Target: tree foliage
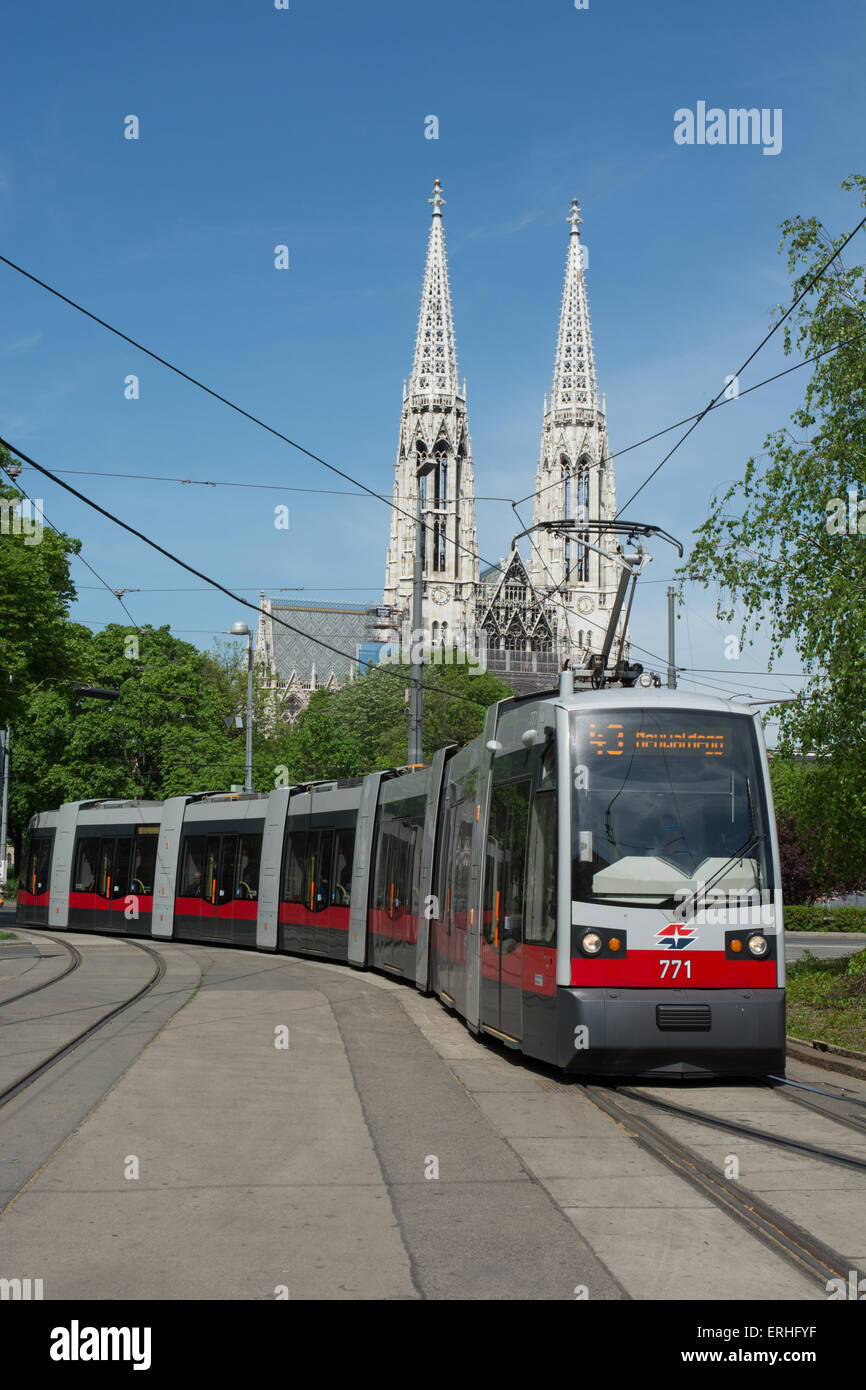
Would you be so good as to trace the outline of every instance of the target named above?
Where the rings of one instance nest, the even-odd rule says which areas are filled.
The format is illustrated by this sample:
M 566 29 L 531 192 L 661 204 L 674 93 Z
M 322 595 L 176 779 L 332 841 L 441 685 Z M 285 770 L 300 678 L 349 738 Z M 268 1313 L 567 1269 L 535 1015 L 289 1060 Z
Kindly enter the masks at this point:
M 854 804 L 841 815 L 833 808 L 839 780 L 832 762 L 774 758 L 770 765 L 782 865 L 783 891 L 787 902 L 808 903 L 825 894 L 845 894 L 858 891 L 866 885 L 863 847 L 866 843 L 866 810 Z
M 245 663 L 235 651 L 204 653 L 173 636 L 167 627 L 137 631 L 138 657 L 126 656 L 130 630 L 113 624 L 96 634 L 77 624 L 68 624 L 66 636 L 78 679 L 87 684 L 120 691 L 117 701 L 77 697 L 72 681 L 60 676 L 33 689 L 12 724 L 9 805 L 10 824 L 17 845 L 31 815 L 66 801 L 101 797 L 159 799 L 182 793 L 225 788 L 244 781 L 244 733 L 229 734 L 224 720 L 245 709 L 246 690 Z M 265 696 L 256 691 L 260 711 Z
M 380 768 L 407 764 L 409 667 L 394 666 L 372 670 L 335 692 L 316 692 L 287 740 L 285 758 L 290 777 L 307 779 L 361 775 Z M 482 731 L 485 707 L 514 693 L 498 679 L 486 673 L 474 674 L 464 665 L 431 665 L 424 667 L 424 704 L 423 755 L 427 761 L 436 749 L 447 744 L 466 742 Z
M 20 516 L 19 510 L 23 495 L 17 487 L 1 484 L 0 489 L 0 673 L 0 726 L 4 726 L 22 710 L 33 686 L 44 686 L 62 676 L 75 680 L 77 646 L 68 622 L 69 605 L 77 595 L 70 576 L 70 558 L 80 550 L 79 541 L 54 531 L 35 517 Z M 5 447 L 0 445 L 0 468 L 5 469 L 14 459 Z
M 765 630 L 771 642 L 770 668 L 791 641 L 803 664 L 808 679 L 793 703 L 779 707 L 781 755 L 815 751 L 825 770 L 810 783 L 810 803 L 797 814 L 801 832 L 811 832 L 829 820 L 833 839 L 858 858 L 861 878 L 866 878 L 866 491 L 866 282 L 863 265 L 847 265 L 838 256 L 785 322 L 784 351 L 806 357 L 834 349 L 813 366 L 801 406 L 791 415 L 792 429 L 782 428 L 766 436 L 763 456 L 748 458 L 743 478 L 715 499 L 680 576 L 718 589 L 718 618 L 731 623 L 737 602 L 742 612 L 741 647 L 749 631 Z M 831 238 L 817 218 L 796 216 L 783 222 L 780 251 L 786 251 L 794 296 L 806 287 L 845 238 Z M 866 206 L 866 177 L 858 175 L 842 185 Z M 854 531 L 838 529 L 842 510 L 847 523 L 853 497 Z M 825 835 L 821 874 L 829 873 L 832 858 Z

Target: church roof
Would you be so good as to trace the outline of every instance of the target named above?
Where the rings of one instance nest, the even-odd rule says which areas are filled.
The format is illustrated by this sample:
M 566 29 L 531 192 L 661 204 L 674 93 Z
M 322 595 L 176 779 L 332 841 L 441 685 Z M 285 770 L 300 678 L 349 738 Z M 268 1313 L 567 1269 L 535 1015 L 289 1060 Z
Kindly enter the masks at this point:
M 279 679 L 287 682 L 295 672 L 300 681 L 309 682 L 314 665 L 318 682 L 323 682 L 331 672 L 342 682 L 357 666 L 359 646 L 371 636 L 370 608 L 366 604 L 346 602 L 341 603 L 313 602 L 289 603 L 273 602 L 271 609 L 274 619 L 282 618 L 300 632 L 292 631 L 274 620 L 273 627 L 274 661 Z

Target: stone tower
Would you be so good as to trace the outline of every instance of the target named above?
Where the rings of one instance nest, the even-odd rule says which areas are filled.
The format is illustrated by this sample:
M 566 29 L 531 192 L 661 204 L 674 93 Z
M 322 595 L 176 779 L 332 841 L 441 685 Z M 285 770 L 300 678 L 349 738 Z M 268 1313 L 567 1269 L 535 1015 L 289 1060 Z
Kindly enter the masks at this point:
M 551 397 L 545 400 L 540 455 L 536 476 L 533 521 L 612 519 L 616 512 L 614 468 L 609 456 L 604 401 L 599 402 L 585 278 L 584 258 L 579 231 L 581 220 L 578 203 L 574 198 L 569 217 L 570 231 Z M 576 539 L 569 539 L 550 531 L 533 532 L 528 567 L 532 583 L 553 612 L 557 651 L 583 664 L 590 653 L 600 649 L 608 623 L 608 614 L 621 570 Z M 606 550 L 615 548 L 615 536 L 584 532 L 586 539 Z
M 401 623 L 410 621 L 418 496 L 417 467 L 425 461 L 435 466 L 420 481 L 422 523 L 425 527 L 422 625 L 433 644 L 462 642 L 473 625 L 475 597 L 479 576 L 476 534 L 473 464 L 467 418 L 465 385 L 459 390 L 456 347 L 442 221 L 443 198 L 438 178 L 431 198 L 432 214 L 413 366 L 408 388 L 404 387 L 383 603 Z M 399 636 L 396 621 L 392 635 Z

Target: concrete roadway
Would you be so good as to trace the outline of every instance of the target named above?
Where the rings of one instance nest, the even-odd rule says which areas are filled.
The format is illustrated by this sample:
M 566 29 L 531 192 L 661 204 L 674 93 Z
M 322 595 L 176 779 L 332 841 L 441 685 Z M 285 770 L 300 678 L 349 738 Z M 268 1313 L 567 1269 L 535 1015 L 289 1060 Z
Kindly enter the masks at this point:
M 786 961 L 790 962 L 801 958 L 808 952 L 817 957 L 826 958 L 837 957 L 853 953 L 866 948 L 866 934 L 845 933 L 785 932 L 786 950 Z
M 385 978 L 331 965 L 216 948 L 159 943 L 169 969 L 154 992 L 0 1111 L 0 1277 L 43 1278 L 46 1298 L 163 1299 L 670 1298 L 824 1299 L 824 1289 L 750 1234 L 577 1093 L 491 1043 L 478 1041 L 436 1001 Z M 845 1209 L 865 1211 L 866 1179 L 848 1170 L 761 1153 L 763 1179 L 785 1167 L 785 1202 L 807 1227 L 817 1180 L 824 1194 L 819 1219 L 853 1256 L 866 1246 L 859 1224 L 841 1220 Z M 70 934 L 87 959 L 133 954 L 124 943 Z M 77 980 L 81 971 L 11 1008 L 28 1016 Z M 726 1134 L 703 1131 L 696 1137 L 721 1163 L 733 1146 Z M 721 1087 L 716 1098 L 750 1121 L 748 1093 Z M 761 1118 L 781 1124 L 786 1101 L 760 1091 Z M 855 1135 L 818 1119 L 839 1148 Z M 27 1025 L 10 1025 L 8 1038 L 22 1040 Z M 681 1103 L 694 1103 L 686 1088 L 676 1088 Z M 15 967 L 0 954 L 0 976 Z

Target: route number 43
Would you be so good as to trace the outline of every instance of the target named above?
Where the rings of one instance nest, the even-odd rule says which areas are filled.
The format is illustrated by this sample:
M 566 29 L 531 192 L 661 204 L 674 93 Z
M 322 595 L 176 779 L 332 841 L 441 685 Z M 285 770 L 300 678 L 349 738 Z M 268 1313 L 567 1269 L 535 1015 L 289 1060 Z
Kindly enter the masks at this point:
M 673 967 L 671 973 L 671 978 L 675 980 L 680 972 L 681 967 L 685 966 L 685 977 L 690 979 L 690 968 L 691 964 L 690 960 L 679 957 L 669 957 L 658 960 L 662 968 L 661 973 L 662 980 L 666 977 L 669 967 Z

